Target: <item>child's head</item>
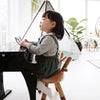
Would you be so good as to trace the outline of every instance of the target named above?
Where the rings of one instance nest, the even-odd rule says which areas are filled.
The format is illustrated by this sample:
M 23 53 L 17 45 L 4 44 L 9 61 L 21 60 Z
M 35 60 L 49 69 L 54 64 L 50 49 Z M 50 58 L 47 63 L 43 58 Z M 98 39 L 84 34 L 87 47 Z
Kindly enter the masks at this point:
M 51 33 L 52 31 L 54 35 L 55 33 L 55 35 L 60 41 L 63 37 L 64 33 L 64 22 L 62 17 L 58 12 L 52 11 L 46 11 L 42 16 L 42 18 L 47 18 L 52 22 L 51 31 Z M 48 27 L 48 26 L 47 25 L 47 27 Z

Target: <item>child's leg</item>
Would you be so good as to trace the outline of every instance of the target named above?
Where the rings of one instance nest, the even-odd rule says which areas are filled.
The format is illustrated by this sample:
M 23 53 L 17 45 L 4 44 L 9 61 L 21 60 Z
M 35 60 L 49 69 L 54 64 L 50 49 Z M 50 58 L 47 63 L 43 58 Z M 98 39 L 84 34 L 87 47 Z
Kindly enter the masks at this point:
M 44 93 L 47 95 L 51 98 L 52 98 L 52 93 L 50 88 L 46 87 L 43 83 L 43 81 L 42 83 L 39 79 L 37 82 L 37 86 L 38 90 L 42 90 L 40 91 Z

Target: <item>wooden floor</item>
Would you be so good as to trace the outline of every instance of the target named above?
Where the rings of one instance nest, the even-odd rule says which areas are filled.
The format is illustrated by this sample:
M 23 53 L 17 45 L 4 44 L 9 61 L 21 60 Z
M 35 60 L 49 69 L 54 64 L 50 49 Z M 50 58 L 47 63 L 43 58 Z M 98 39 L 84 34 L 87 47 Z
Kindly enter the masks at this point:
M 100 60 L 100 52 L 95 52 L 83 51 L 81 55 L 78 60 L 74 61 L 71 62 L 68 68 L 68 72 L 65 73 L 65 75 L 64 79 L 61 83 L 62 87 L 66 97 L 66 100 L 100 100 L 100 70 L 99 68 L 100 66 L 97 67 L 88 61 L 96 60 Z M 28 90 L 27 89 L 26 84 L 22 75 L 20 72 L 4 72 L 4 83 L 5 89 L 12 89 L 12 93 L 5 98 L 4 100 L 29 100 Z M 60 100 L 58 94 L 55 90 L 54 86 L 51 83 L 50 87 L 52 88 L 52 93 L 53 91 L 54 96 L 52 100 Z M 42 95 L 37 93 L 37 100 L 40 100 L 41 96 Z M 48 98 L 47 96 L 47 100 L 51 100 Z

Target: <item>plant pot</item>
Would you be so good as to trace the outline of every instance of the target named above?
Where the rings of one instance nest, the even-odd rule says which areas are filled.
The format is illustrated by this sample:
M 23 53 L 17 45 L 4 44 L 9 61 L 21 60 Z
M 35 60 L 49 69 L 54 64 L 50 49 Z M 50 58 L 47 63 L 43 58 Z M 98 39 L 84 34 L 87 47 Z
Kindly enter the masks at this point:
M 80 51 L 82 51 L 82 47 L 83 49 L 81 42 L 79 41 L 74 42 L 76 43 Z

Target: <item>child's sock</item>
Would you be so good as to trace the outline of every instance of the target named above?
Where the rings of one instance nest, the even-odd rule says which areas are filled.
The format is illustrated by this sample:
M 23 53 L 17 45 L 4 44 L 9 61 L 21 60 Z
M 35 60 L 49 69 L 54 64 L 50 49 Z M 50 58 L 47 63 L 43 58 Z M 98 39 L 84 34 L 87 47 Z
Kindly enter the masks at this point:
M 37 82 L 37 86 L 38 90 L 42 90 L 40 91 L 44 93 L 47 95 L 51 98 L 53 97 L 52 94 L 52 92 L 50 88 L 46 87 L 43 83 L 43 81 L 42 83 L 39 79 Z

